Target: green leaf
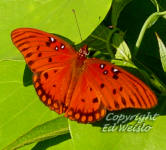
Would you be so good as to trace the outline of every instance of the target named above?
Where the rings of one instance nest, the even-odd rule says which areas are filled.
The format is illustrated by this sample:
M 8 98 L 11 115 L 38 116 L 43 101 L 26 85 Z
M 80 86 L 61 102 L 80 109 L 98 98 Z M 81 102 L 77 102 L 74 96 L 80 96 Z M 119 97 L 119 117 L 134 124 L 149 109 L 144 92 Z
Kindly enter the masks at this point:
M 63 117 L 60 117 L 53 120 L 46 122 L 45 123 L 40 125 L 36 127 L 35 127 L 28 132 L 17 139 L 12 143 L 3 149 L 4 150 L 18 149 L 19 148 L 25 145 L 40 141 L 46 140 L 57 136 L 60 135 L 68 133 L 68 124 L 67 119 Z
M 113 45 L 116 45 L 114 46 L 117 50 L 115 56 L 116 59 L 121 59 L 127 61 L 131 61 L 131 54 L 129 49 L 128 46 L 124 40 L 122 35 L 120 34 L 116 34 L 118 33 L 114 34 L 113 39 L 112 37 L 113 41 Z
M 123 10 L 132 0 L 114 0 L 112 6 L 111 18 L 111 22 L 113 26 L 117 26 L 118 20 L 120 14 Z
M 166 15 L 166 11 L 162 11 L 164 12 L 156 12 L 150 15 L 145 22 L 141 30 L 135 45 L 135 49 L 134 54 L 135 56 L 137 54 L 141 43 L 146 30 L 156 23 L 156 22 L 160 16 L 162 16 Z
M 87 150 L 94 150 L 92 149 L 99 150 L 103 149 L 106 150 L 115 149 L 120 150 L 124 150 L 124 147 L 128 149 L 129 150 L 138 150 L 142 149 L 151 150 L 153 146 L 153 150 L 161 150 L 166 149 L 166 147 L 165 140 L 166 140 L 165 136 L 166 132 L 166 128 L 164 124 L 166 123 L 166 118 L 165 116 L 161 116 L 156 118 L 158 119 L 154 121 L 147 121 L 145 122 L 146 126 L 148 125 L 152 127 L 150 131 L 146 132 L 126 132 L 128 131 L 121 132 L 114 130 L 116 131 L 109 131 L 109 126 L 113 125 L 113 121 L 107 122 L 101 125 L 101 123 L 91 124 L 93 125 L 89 124 L 83 125 L 85 124 L 79 124 L 75 122 L 69 122 L 71 135 L 73 143 L 74 148 L 77 150 L 77 149 L 82 150 L 86 149 Z M 121 112 L 118 116 L 123 115 L 125 114 Z M 131 124 L 135 124 L 135 122 L 132 122 L 127 125 Z M 130 111 L 129 115 L 132 115 L 131 111 Z M 103 128 L 104 126 L 108 126 L 107 128 Z M 112 112 L 116 115 L 117 115 L 116 112 Z
M 22 135 L 36 126 L 54 118 L 58 116 L 55 112 L 52 112 L 40 102 L 39 98 L 38 98 L 32 85 L 31 75 L 25 67 L 24 61 L 15 61 L 23 58 L 19 52 L 14 46 L 11 41 L 10 36 L 11 31 L 16 28 L 21 27 L 31 27 L 40 29 L 45 31 L 62 35 L 69 38 L 76 43 L 80 42 L 80 37 L 77 26 L 76 20 L 78 21 L 78 25 L 81 31 L 81 34 L 84 39 L 99 25 L 106 15 L 111 6 L 112 0 L 89 1 L 88 4 L 81 1 L 70 2 L 70 3 L 66 0 L 61 1 L 55 0 L 39 1 L 33 0 L 25 1 L 20 0 L 16 1 L 0 1 L 0 7 L 1 11 L 0 16 L 2 24 L 0 24 L 0 31 L 2 39 L 0 45 L 1 46 L 0 57 L 1 60 L 11 60 L 9 61 L 1 61 L 0 68 L 1 77 L 0 81 L 1 85 L 0 89 L 2 91 L 0 103 L 0 113 L 5 115 L 0 117 L 1 124 L 0 129 L 0 148 L 1 148 L 10 143 L 15 139 Z M 75 9 L 76 19 L 72 11 L 72 10 Z M 87 15 L 90 13 L 92 15 Z M 19 128 L 16 130 L 14 129 Z
M 69 150 L 73 150 L 73 144 L 71 139 L 70 134 L 64 134 L 66 135 L 61 135 L 51 139 L 43 141 L 38 143 L 34 146 L 31 144 L 31 145 L 28 146 L 31 146 L 32 145 L 34 147 L 31 149 L 36 150 L 43 150 L 41 149 L 56 150 L 54 149 L 59 150 L 65 149 L 67 148 Z M 27 146 L 22 148 L 26 150 L 28 149 L 28 150 L 32 148 L 27 148 Z M 22 150 L 21 148 L 20 150 Z
M 6 61 L 0 61 L 0 72 L 1 76 L 0 81 L 0 92 L 1 90 L 0 99 L 0 123 L 1 121 L 0 128 L 0 150 L 1 148 L 6 146 L 17 138 L 24 134 L 28 131 L 37 126 L 55 118 L 59 116 L 55 113 L 56 112 L 51 111 L 44 105 L 42 103 L 39 99 L 32 85 L 24 86 L 23 79 L 24 70 L 25 66 L 25 62 L 23 61 L 15 61 L 10 60 Z M 32 76 L 30 76 L 24 81 L 27 82 L 31 80 Z M 63 124 L 68 128 L 67 124 Z
M 112 63 L 122 67 L 128 67 L 137 69 L 137 67 L 132 63 L 128 61 L 115 59 L 112 59 L 111 62 Z
M 87 38 L 87 37 L 103 20 L 110 8 L 112 0 L 93 0 L 86 2 L 82 2 L 81 0 L 75 1 L 61 0 L 63 1 L 55 0 L 47 0 L 43 1 L 35 0 L 21 1 L 23 0 L 11 1 L 0 1 L 0 11 L 1 9 L 0 18 L 2 23 L 0 25 L 0 32 L 2 39 L 0 43 L 0 47 L 2 48 L 0 52 L 0 59 L 9 58 L 19 59 L 22 58 L 18 51 L 15 50 L 10 38 L 10 32 L 16 28 L 23 27 L 27 27 L 36 28 L 47 32 L 54 33 L 61 35 L 68 38 L 76 43 L 78 43 L 81 41 L 77 26 L 76 19 L 77 19 L 78 23 L 81 33 L 83 39 Z M 73 9 L 75 10 L 76 16 L 78 18 L 74 18 Z
M 163 42 L 160 38 L 158 34 L 156 32 L 156 35 L 158 42 L 159 47 L 160 57 L 162 65 L 164 72 L 166 72 L 166 48 Z

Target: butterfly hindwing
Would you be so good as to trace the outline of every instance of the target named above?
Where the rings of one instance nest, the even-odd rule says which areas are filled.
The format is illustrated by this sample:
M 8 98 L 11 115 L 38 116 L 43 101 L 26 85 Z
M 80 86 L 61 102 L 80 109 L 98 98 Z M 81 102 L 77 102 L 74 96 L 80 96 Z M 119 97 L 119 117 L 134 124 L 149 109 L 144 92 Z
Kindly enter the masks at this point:
M 53 68 L 49 70 L 44 71 L 40 73 L 35 73 L 33 77 L 34 86 L 39 97 L 43 103 L 47 105 L 50 109 L 55 111 L 60 114 L 64 112 L 65 112 L 66 108 L 67 108 L 65 104 L 66 96 L 70 84 L 70 80 L 72 76 L 72 68 L 71 64 L 66 65 L 68 66 L 62 67 L 64 66 L 60 67 Z
M 74 90 L 70 101 L 69 106 L 65 114 L 65 116 L 70 118 L 71 120 L 75 120 L 79 122 L 85 123 L 90 122 L 94 122 L 98 120 L 100 120 L 105 116 L 106 112 L 106 110 L 102 102 L 102 98 L 101 96 L 92 84 L 87 79 L 87 73 L 83 72 L 80 76 L 78 80 Z

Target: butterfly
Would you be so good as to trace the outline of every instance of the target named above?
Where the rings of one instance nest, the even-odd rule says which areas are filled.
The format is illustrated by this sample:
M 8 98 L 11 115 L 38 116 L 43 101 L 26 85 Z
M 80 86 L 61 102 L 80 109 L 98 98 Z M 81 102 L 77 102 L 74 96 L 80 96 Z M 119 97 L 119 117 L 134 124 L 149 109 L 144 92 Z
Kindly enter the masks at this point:
M 107 110 L 110 111 L 119 110 L 127 108 L 133 108 L 146 109 L 154 107 L 157 103 L 157 98 L 150 88 L 139 79 L 123 69 L 109 62 L 95 58 L 87 58 L 88 52 L 88 48 L 86 44 L 77 52 L 71 45 L 59 37 L 36 29 L 28 28 L 19 28 L 11 32 L 12 41 L 22 54 L 28 66 L 33 73 L 33 83 L 40 100 L 52 110 L 59 114 L 66 113 L 63 115 L 71 120 L 75 120 L 82 123 L 91 123 L 102 119 L 106 114 Z

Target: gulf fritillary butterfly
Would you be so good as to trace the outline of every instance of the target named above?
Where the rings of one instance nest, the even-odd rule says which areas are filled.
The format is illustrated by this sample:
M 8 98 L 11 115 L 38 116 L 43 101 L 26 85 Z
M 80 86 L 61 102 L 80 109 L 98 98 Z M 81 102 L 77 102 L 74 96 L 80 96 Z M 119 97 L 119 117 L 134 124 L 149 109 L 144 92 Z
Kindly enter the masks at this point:
M 120 110 L 126 108 L 136 108 L 147 109 L 153 107 L 157 104 L 157 100 L 155 94 L 140 80 L 121 68 L 106 61 L 94 58 L 85 58 L 88 53 L 88 49 L 86 45 L 81 48 L 77 53 L 73 47 L 59 37 L 36 29 L 28 28 L 20 28 L 15 30 L 11 34 L 12 40 L 14 44 L 24 56 L 26 62 L 33 74 L 33 81 L 36 91 L 42 102 L 48 106 L 52 110 L 53 110 L 59 114 L 65 113 L 65 117 L 83 123 L 94 122 L 102 119 L 105 115 L 107 110 L 111 111 L 116 110 Z

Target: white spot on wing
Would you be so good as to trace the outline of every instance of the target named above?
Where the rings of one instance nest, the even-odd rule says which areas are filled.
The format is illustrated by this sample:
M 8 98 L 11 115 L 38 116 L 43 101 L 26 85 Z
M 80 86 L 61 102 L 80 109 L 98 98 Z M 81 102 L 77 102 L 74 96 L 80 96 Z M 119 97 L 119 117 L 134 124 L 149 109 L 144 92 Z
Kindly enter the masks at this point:
M 50 41 L 53 42 L 56 40 L 52 37 L 50 37 Z
M 55 50 L 58 50 L 58 47 L 56 45 Z
M 116 68 L 114 68 L 113 71 L 115 73 L 120 71 Z
M 62 49 L 66 48 L 65 47 L 62 43 L 61 48 Z
M 100 68 L 103 69 L 105 66 L 105 64 L 100 64 Z
M 108 75 L 108 71 L 106 69 L 103 73 L 106 75 L 107 73 Z

